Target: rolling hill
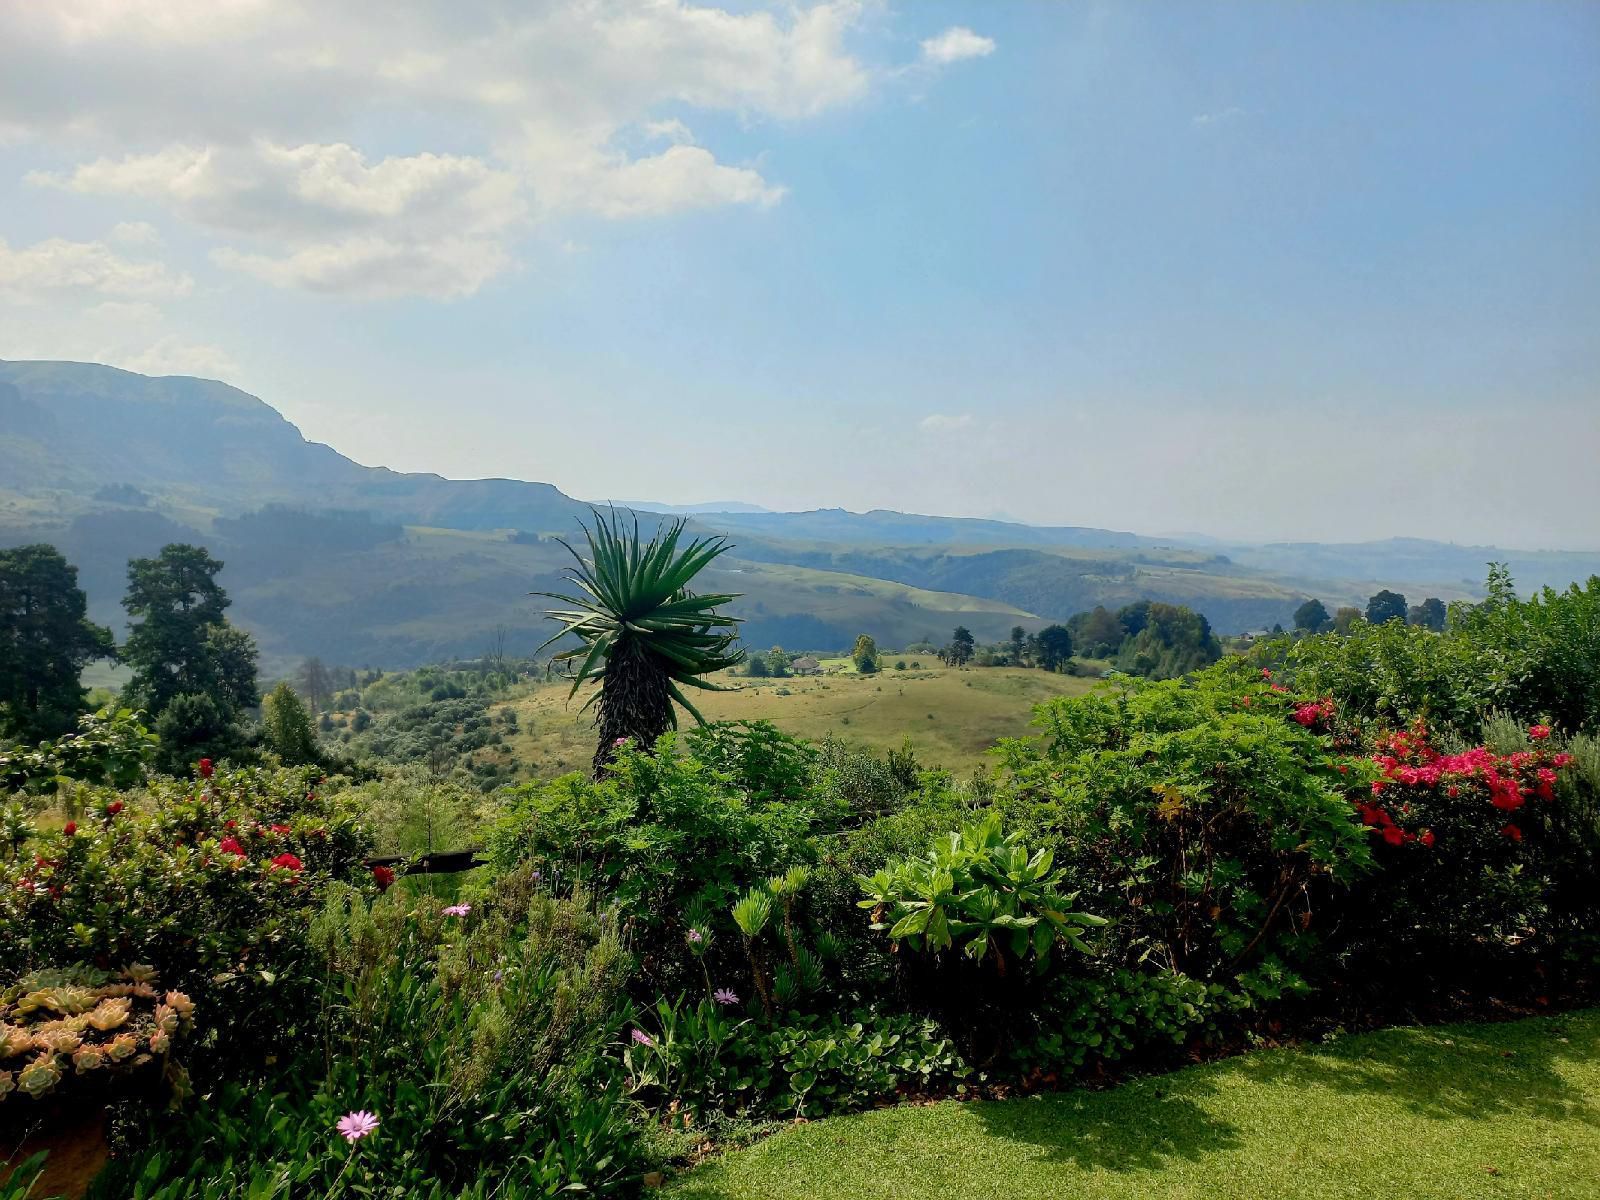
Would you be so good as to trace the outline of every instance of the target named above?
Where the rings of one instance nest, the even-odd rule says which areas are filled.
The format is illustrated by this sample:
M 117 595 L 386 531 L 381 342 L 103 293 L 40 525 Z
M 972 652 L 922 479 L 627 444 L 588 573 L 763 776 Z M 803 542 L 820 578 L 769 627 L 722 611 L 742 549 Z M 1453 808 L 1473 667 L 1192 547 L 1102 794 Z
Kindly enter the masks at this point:
M 513 651 L 529 651 L 542 637 L 533 592 L 554 584 L 567 557 L 553 536 L 571 534 L 591 506 L 548 484 L 506 479 L 459 480 L 366 466 L 307 438 L 266 402 L 220 382 L 183 377 L 154 378 L 91 363 L 0 361 L 0 544 L 51 541 L 77 565 L 96 620 L 119 625 L 127 560 L 177 540 L 205 544 L 227 564 L 221 580 L 235 600 L 234 618 L 258 637 L 269 665 L 311 653 L 344 662 L 396 667 L 480 652 L 502 628 Z M 726 533 L 737 546 L 714 585 L 743 594 L 733 607 L 750 645 L 831 650 L 868 631 L 886 646 L 946 635 L 964 623 L 982 640 L 998 640 L 1015 624 L 1031 629 L 1101 603 L 1112 608 L 1143 598 L 1186 604 L 1206 614 L 1222 633 L 1285 622 L 1308 594 L 1334 604 L 1359 603 L 1381 585 L 1449 599 L 1472 594 L 1488 560 L 1510 561 L 1522 584 L 1562 584 L 1600 570 L 1600 554 L 1510 551 L 1409 540 L 1365 544 L 1248 546 L 1073 526 L 1035 527 L 1003 521 L 833 509 L 780 514 L 727 501 L 720 505 L 637 506 L 646 523 L 663 511 L 689 514 L 695 531 Z

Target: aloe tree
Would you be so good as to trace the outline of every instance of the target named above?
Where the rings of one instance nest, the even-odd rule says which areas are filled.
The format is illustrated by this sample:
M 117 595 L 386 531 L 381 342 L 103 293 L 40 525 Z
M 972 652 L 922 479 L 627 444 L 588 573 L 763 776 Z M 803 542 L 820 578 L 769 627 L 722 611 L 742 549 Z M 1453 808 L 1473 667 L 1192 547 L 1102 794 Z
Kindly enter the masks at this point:
M 682 689 L 725 690 L 702 677 L 737 664 L 745 656 L 734 647 L 738 619 L 713 611 L 737 598 L 734 594 L 696 595 L 687 586 L 700 571 L 731 547 L 717 536 L 681 544 L 685 522 L 679 518 L 642 545 L 636 517 L 629 531 L 613 511 L 610 518 L 596 511 L 594 529 L 584 526 L 588 556 L 562 541 L 576 562 L 567 572 L 579 595 L 535 592 L 569 607 L 546 612 L 562 626 L 539 650 L 570 634 L 580 643 L 553 656 L 552 663 L 577 663 L 569 699 L 585 681 L 599 684 L 583 708 L 596 704 L 599 739 L 593 765 L 597 777 L 611 759 L 619 742 L 628 738 L 647 748 L 677 723 L 674 701 L 701 723 L 705 721 Z

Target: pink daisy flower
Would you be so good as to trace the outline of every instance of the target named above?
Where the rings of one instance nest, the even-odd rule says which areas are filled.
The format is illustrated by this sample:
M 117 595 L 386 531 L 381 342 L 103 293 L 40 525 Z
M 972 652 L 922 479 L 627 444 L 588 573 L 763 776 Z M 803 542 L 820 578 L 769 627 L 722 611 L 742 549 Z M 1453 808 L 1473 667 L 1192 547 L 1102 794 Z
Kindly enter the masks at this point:
M 463 917 L 467 916 L 471 909 L 471 905 L 466 903 L 462 903 L 445 907 L 441 910 L 443 915 L 455 917 Z
M 719 988 L 713 994 L 713 998 L 718 1004 L 731 1006 L 739 1003 L 739 997 L 735 992 L 728 988 Z
M 347 1114 L 336 1123 L 337 1132 L 349 1142 L 353 1143 L 375 1132 L 379 1123 L 375 1114 L 361 1109 Z

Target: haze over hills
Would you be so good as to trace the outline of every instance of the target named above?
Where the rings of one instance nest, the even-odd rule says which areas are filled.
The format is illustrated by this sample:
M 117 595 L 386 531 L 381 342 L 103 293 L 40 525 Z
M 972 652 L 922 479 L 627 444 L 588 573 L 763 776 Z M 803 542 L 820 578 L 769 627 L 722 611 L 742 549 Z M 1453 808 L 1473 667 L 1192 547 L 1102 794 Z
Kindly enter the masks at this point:
M 307 654 L 391 667 L 482 651 L 498 626 L 507 629 L 513 651 L 529 651 L 542 637 L 533 591 L 554 586 L 568 555 L 553 538 L 573 534 L 591 506 L 545 483 L 505 479 L 465 480 L 365 466 L 305 437 L 266 402 L 220 382 L 184 377 L 148 377 L 96 364 L 0 361 L 0 542 L 52 541 L 78 566 L 96 620 L 119 623 L 127 560 L 177 540 L 206 544 L 228 564 L 221 580 L 234 598 L 233 618 L 257 635 L 269 663 Z M 1205 613 L 1223 633 L 1285 622 L 1308 594 L 1330 605 L 1361 602 L 1379 586 L 1449 599 L 1474 595 L 1488 560 L 1508 561 L 1522 587 L 1567 583 L 1600 571 L 1600 553 L 1515 551 L 1406 539 L 1347 545 L 1246 545 L 1091 528 L 1029 526 L 993 520 L 832 509 L 779 514 L 737 501 L 683 506 L 632 504 L 641 514 L 689 513 L 695 530 L 725 532 L 737 543 L 715 585 L 745 594 L 735 606 L 750 644 L 813 648 L 841 647 L 867 631 L 887 647 L 947 633 L 959 621 L 984 640 L 998 640 L 1016 623 L 1031 629 L 1101 603 L 1113 608 L 1140 598 L 1183 603 Z

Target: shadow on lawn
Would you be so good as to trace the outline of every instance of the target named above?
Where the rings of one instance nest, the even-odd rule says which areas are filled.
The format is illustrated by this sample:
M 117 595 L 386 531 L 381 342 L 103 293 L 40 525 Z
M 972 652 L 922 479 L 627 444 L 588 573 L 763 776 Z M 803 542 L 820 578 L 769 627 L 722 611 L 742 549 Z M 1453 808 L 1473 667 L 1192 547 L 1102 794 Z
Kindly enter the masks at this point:
M 1562 1079 L 1556 1067 L 1562 1062 L 1600 1059 L 1600 1020 L 1581 1015 L 1494 1026 L 1395 1029 L 1319 1047 L 1261 1052 L 1227 1062 L 1134 1081 L 1105 1092 L 1074 1091 L 1017 1101 L 973 1105 L 990 1135 L 1040 1147 L 1051 1160 L 1116 1171 L 1157 1168 L 1174 1158 L 1194 1160 L 1241 1145 L 1241 1128 L 1216 1113 L 1214 1101 L 1229 1089 L 1254 1083 L 1305 1094 L 1309 1112 L 1319 1105 L 1379 1095 L 1428 1120 L 1489 1120 L 1509 1115 L 1582 1122 L 1600 1131 L 1600 1108 Z

